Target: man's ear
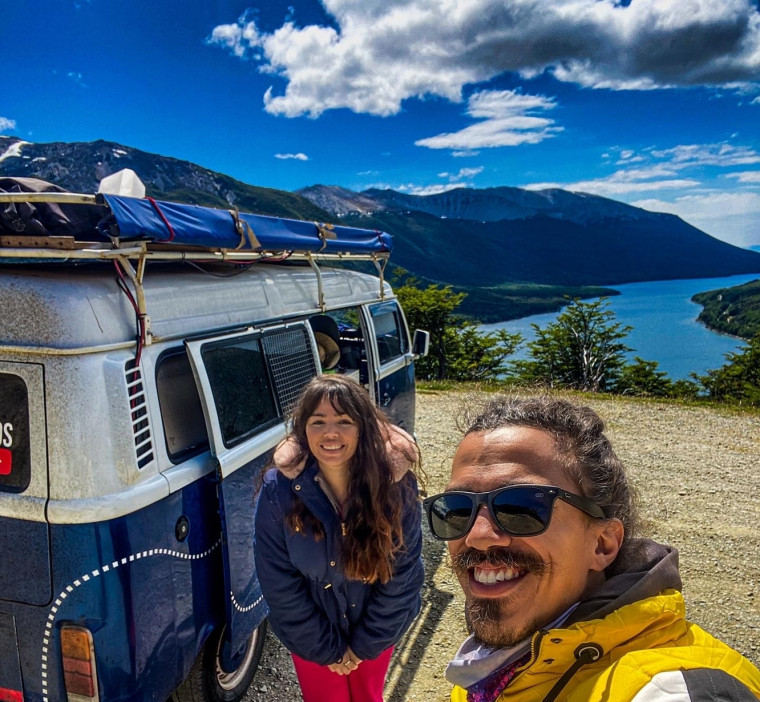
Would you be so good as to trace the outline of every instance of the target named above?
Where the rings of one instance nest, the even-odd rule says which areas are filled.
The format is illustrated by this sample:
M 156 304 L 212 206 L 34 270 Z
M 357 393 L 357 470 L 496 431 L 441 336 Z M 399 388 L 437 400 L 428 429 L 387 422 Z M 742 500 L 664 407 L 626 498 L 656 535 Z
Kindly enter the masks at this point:
M 621 521 L 616 518 L 612 518 L 595 525 L 596 529 L 596 546 L 594 556 L 595 562 L 593 570 L 604 571 L 616 558 L 623 542 L 624 534 L 624 527 Z

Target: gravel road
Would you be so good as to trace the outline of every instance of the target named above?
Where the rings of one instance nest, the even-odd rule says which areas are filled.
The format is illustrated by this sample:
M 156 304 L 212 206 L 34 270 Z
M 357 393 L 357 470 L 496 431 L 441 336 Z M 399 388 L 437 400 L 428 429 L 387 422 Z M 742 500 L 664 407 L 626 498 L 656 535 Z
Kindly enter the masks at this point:
M 608 434 L 639 492 L 645 535 L 679 548 L 688 617 L 760 665 L 760 415 L 631 399 L 592 397 L 581 401 L 593 406 L 607 424 Z M 444 667 L 466 635 L 461 591 L 448 566 L 444 545 L 429 538 L 425 527 L 424 555 L 427 575 L 422 612 L 394 654 L 386 687 L 386 702 L 424 701 L 447 702 L 450 688 L 443 675 Z M 487 396 L 482 393 L 422 391 L 418 393 L 416 427 L 430 494 L 442 490 L 447 483 L 451 459 L 461 434 L 455 421 L 465 407 L 477 407 Z M 250 702 L 297 702 L 301 697 L 290 658 L 280 643 L 269 633 L 264 657 L 245 701 Z

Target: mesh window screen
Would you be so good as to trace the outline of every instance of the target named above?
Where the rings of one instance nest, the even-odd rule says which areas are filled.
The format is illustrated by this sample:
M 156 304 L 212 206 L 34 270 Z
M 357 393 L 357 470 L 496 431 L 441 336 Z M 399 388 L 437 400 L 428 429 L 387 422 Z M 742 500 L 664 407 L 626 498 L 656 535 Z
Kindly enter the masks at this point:
M 317 374 L 317 370 L 307 329 L 305 325 L 289 327 L 265 331 L 262 341 L 275 385 L 275 391 L 280 407 L 281 412 L 285 415 L 290 412 L 307 382 Z

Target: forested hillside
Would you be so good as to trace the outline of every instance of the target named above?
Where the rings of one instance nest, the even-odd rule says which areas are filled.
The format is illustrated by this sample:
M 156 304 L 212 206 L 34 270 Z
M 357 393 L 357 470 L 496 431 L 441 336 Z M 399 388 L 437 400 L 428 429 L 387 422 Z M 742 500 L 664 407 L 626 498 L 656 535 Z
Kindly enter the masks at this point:
M 751 338 L 760 331 L 760 279 L 738 286 L 699 293 L 691 299 L 705 307 L 697 319 L 710 328 L 725 333 L 747 339 Z

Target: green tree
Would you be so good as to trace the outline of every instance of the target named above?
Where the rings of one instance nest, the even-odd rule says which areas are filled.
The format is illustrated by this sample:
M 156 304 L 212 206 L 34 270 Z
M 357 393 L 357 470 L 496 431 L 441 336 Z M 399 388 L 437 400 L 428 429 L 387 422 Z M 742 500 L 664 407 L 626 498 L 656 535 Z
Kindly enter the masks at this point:
M 647 361 L 635 355 L 633 363 L 625 364 L 621 369 L 619 376 L 614 385 L 614 391 L 620 394 L 649 397 L 666 397 L 672 395 L 673 385 L 665 372 L 658 370 L 659 363 L 655 361 Z
M 408 278 L 404 284 L 394 288 L 411 329 L 424 329 L 430 333 L 430 346 L 428 356 L 417 361 L 416 368 L 419 377 L 427 379 L 442 379 L 447 378 L 446 330 L 451 326 L 453 313 L 465 297 L 465 293 L 454 293 L 451 286 L 430 285 L 424 289 L 416 287 L 416 278 Z
M 756 333 L 747 345 L 737 352 L 726 354 L 727 363 L 718 370 L 707 370 L 707 375 L 698 377 L 710 398 L 722 402 L 733 402 L 755 406 L 760 406 L 760 333 Z
M 478 381 L 493 380 L 505 374 L 507 370 L 507 360 L 514 352 L 522 340 L 521 334 L 508 333 L 505 329 L 485 333 L 477 331 L 477 325 L 473 322 L 458 320 L 456 326 L 447 328 L 444 345 L 447 361 L 447 378 L 462 381 Z
M 671 393 L 671 397 L 689 400 L 694 400 L 698 398 L 703 388 L 703 387 L 696 374 L 692 373 L 690 379 L 679 379 L 672 382 Z
M 522 336 L 501 331 L 486 334 L 478 332 L 475 323 L 453 314 L 465 297 L 466 293 L 455 293 L 450 286 L 429 285 L 425 289 L 418 287 L 418 281 L 403 271 L 397 277 L 401 284 L 394 284 L 394 290 L 403 308 L 410 328 L 427 330 L 430 334 L 430 351 L 428 356 L 417 360 L 416 367 L 418 378 L 427 379 L 484 380 L 497 377 L 506 371 L 506 358 L 512 354 L 520 342 Z
M 554 322 L 542 329 L 533 323 L 536 339 L 528 344 L 530 360 L 514 362 L 515 371 L 519 379 L 525 382 L 547 384 L 551 387 L 561 387 L 596 392 L 605 391 L 615 383 L 625 362 L 625 352 L 632 350 L 621 342 L 631 330 L 631 326 L 623 326 L 616 321 L 615 313 L 609 309 L 609 301 L 604 297 L 592 302 L 574 301 L 563 310 Z

